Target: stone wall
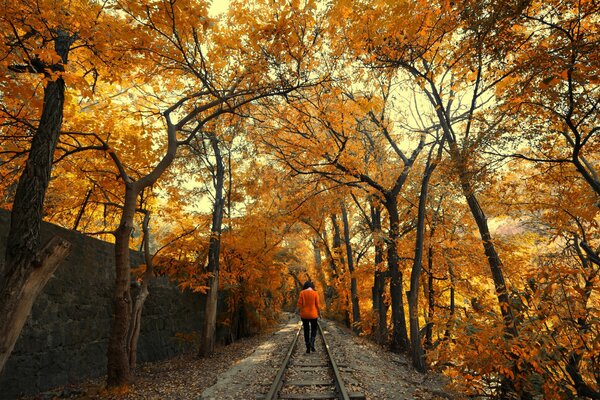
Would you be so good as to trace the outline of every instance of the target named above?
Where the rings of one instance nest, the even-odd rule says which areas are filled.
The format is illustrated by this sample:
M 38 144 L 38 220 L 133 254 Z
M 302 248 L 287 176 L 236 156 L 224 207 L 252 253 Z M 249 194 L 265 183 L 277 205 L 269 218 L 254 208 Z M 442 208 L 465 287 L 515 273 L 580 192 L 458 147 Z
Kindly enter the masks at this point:
M 114 277 L 114 252 L 111 244 L 53 225 L 44 223 L 42 228 L 43 242 L 52 235 L 59 235 L 73 243 L 71 254 L 60 266 L 36 301 L 31 314 L 0 378 L 0 399 L 13 399 L 23 394 L 33 394 L 61 385 L 105 374 L 107 346 L 112 312 L 111 299 Z M 190 293 L 183 293 L 172 283 L 163 278 L 158 278 L 151 284 L 149 296 L 144 307 L 141 332 L 138 349 L 138 362 L 159 360 L 175 355 L 189 348 L 190 344 L 176 338 L 176 333 L 198 333 L 201 326 L 203 310 L 200 296 Z M 8 231 L 10 214 L 0 209 L 0 262 L 3 262 L 6 237 Z M 132 257 L 132 266 L 142 263 L 141 253 L 133 252 Z

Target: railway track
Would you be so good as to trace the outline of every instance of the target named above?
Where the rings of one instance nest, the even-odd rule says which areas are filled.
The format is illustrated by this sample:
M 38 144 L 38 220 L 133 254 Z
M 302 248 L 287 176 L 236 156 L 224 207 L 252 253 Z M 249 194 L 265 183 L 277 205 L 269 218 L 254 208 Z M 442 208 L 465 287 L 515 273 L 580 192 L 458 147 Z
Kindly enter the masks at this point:
M 297 331 L 280 368 L 267 394 L 261 399 L 268 400 L 307 400 L 311 399 L 320 400 L 325 399 L 358 400 L 365 399 L 364 395 L 354 392 L 349 392 L 342 378 L 342 369 L 348 369 L 348 366 L 338 365 L 332 356 L 332 352 L 326 341 L 321 323 L 318 324 L 318 334 L 315 344 L 316 352 L 306 353 L 303 341 L 302 327 Z

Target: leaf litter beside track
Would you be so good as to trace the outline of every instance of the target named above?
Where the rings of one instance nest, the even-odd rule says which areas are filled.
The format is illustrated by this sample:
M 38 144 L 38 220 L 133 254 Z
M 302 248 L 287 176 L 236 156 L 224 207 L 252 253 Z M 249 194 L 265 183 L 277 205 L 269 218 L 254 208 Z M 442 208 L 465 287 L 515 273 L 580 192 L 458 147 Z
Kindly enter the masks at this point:
M 219 346 L 211 357 L 199 358 L 194 354 L 185 355 L 164 361 L 142 364 L 138 369 L 135 379 L 128 394 L 108 394 L 104 389 L 104 377 L 74 385 L 70 385 L 36 396 L 26 398 L 22 400 L 76 399 L 85 400 L 109 399 L 114 400 L 163 400 L 198 400 L 202 393 L 205 400 L 255 400 L 258 394 L 267 392 L 299 324 L 292 321 L 276 333 L 268 333 L 241 340 L 228 346 Z M 352 332 L 329 321 L 327 330 L 331 336 L 328 340 L 338 364 L 352 365 L 354 371 L 349 376 L 356 385 L 347 382 L 349 390 L 364 393 L 368 400 L 393 400 L 412 399 L 431 400 L 460 398 L 444 391 L 442 378 L 434 374 L 420 374 L 409 367 L 409 363 L 403 356 L 394 354 L 364 338 L 355 336 Z
M 188 354 L 162 361 L 142 364 L 138 367 L 134 380 L 127 394 L 109 394 L 105 389 L 105 377 L 99 378 L 76 384 L 62 387 L 34 396 L 22 398 L 26 400 L 73 399 L 88 400 L 106 399 L 113 400 L 139 400 L 143 399 L 196 400 L 204 389 L 213 385 L 217 380 L 218 376 L 234 366 L 253 352 L 259 344 L 265 341 L 272 334 L 263 334 L 249 338 L 242 339 L 228 346 L 218 346 L 214 354 L 206 358 L 200 358 L 193 354 Z

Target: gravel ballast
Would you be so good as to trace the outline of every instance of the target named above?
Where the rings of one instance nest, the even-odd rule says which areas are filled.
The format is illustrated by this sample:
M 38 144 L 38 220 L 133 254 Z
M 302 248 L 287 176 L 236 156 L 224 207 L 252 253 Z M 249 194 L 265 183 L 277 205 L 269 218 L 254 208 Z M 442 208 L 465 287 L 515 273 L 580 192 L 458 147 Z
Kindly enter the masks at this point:
M 392 353 L 364 338 L 357 336 L 350 331 L 330 321 L 321 321 L 325 336 L 337 364 L 345 366 L 342 370 L 342 376 L 349 391 L 363 393 L 367 399 L 375 400 L 444 399 L 456 399 L 460 398 L 445 391 L 442 377 L 435 374 L 421 374 L 414 370 L 405 356 Z M 200 400 L 225 400 L 242 399 L 253 400 L 259 398 L 268 391 L 296 331 L 300 326 L 300 321 L 294 317 L 278 332 L 263 342 L 250 357 L 245 359 L 220 376 L 217 382 L 202 392 Z

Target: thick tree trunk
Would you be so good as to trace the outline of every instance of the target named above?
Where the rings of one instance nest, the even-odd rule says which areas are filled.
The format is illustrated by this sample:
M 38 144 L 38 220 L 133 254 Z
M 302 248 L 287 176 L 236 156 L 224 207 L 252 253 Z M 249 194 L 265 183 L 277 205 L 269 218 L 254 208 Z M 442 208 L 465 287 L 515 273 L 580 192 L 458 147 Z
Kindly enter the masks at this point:
M 65 95 L 65 83 L 62 77 L 48 82 L 44 90 L 44 97 L 42 113 L 37 130 L 33 138 L 29 155 L 22 174 L 19 180 L 11 213 L 11 223 L 6 245 L 5 265 L 3 275 L 10 274 L 17 265 L 28 266 L 34 259 L 39 248 L 39 234 L 42 218 L 43 204 L 50 177 L 54 152 L 59 137 L 62 124 Z M 72 39 L 64 33 L 59 33 L 55 42 L 55 50 L 62 58 L 63 63 L 67 63 L 67 58 Z M 56 72 L 65 70 L 62 65 L 52 66 L 52 70 Z
M 131 378 L 128 347 L 128 338 L 132 309 L 132 303 L 130 289 L 130 255 L 129 242 L 131 233 L 133 229 L 133 222 L 136 210 L 136 202 L 139 192 L 136 185 L 126 184 L 125 200 L 119 227 L 115 232 L 115 265 L 116 269 L 115 286 L 113 294 L 113 308 L 114 312 L 107 354 L 108 359 L 107 368 L 107 386 L 112 387 L 127 385 Z
M 199 352 L 199 356 L 204 357 L 213 353 L 215 348 L 216 340 L 216 323 L 218 296 L 219 270 L 215 270 L 212 277 L 209 279 L 206 299 L 204 319 L 204 323 L 202 327 L 201 342 Z
M 113 294 L 113 317 L 107 353 L 107 384 L 109 388 L 128 385 L 131 377 L 129 346 L 128 338 L 130 330 L 132 307 L 130 288 L 130 253 L 129 244 L 135 216 L 137 198 L 143 189 L 154 184 L 172 163 L 175 157 L 178 146 L 176 135 L 176 126 L 172 125 L 167 115 L 167 125 L 168 144 L 166 153 L 152 171 L 135 182 L 131 180 L 119 158 L 114 151 L 110 150 L 109 154 L 119 170 L 121 177 L 125 184 L 125 190 L 124 203 L 119 226 L 115 232 L 115 286 Z
M 209 240 L 208 259 L 208 270 L 212 275 L 209 281 L 209 289 L 206 297 L 205 314 L 205 319 L 202 331 L 199 353 L 200 356 L 206 356 L 212 354 L 214 351 L 216 340 L 216 325 L 219 279 L 219 266 L 221 233 L 224 204 L 223 192 L 225 171 L 217 137 L 213 133 L 209 138 L 215 156 L 216 166 L 214 173 L 215 193 L 215 202 L 213 206 L 213 211 L 211 232 L 211 236 Z
M 354 330 L 358 332 L 360 331 L 360 321 L 361 323 L 359 300 L 356 277 L 354 275 L 354 258 L 350 240 L 350 231 L 347 210 L 343 201 L 341 205 L 344 234 L 344 238 L 346 249 L 346 255 L 348 262 L 348 267 L 351 278 L 351 287 L 350 294 L 351 292 L 352 315 L 353 319 L 352 324 Z
M 69 253 L 70 245 L 60 238 L 51 239 L 40 251 L 40 230 L 43 212 L 43 204 L 51 173 L 54 153 L 62 124 L 65 94 L 65 81 L 61 78 L 49 80 L 45 87 L 42 113 L 38 127 L 33 138 L 28 158 L 18 182 L 11 213 L 11 223 L 7 239 L 4 267 L 0 271 L 0 354 L 0 373 L 8 359 L 36 298 L 60 263 Z M 61 57 L 62 64 L 47 66 L 50 71 L 57 72 L 63 71 L 73 39 L 65 31 L 58 31 L 54 45 L 56 53 Z
M 387 243 L 388 267 L 390 274 L 390 289 L 393 327 L 391 344 L 390 345 L 391 350 L 395 352 L 406 352 L 409 348 L 409 342 L 405 316 L 403 297 L 403 278 L 402 273 L 399 268 L 399 261 L 397 251 L 397 242 L 399 235 L 399 215 L 395 196 L 387 196 L 385 206 L 388 212 L 390 225 Z
M 30 313 L 34 302 L 62 260 L 70 253 L 71 244 L 58 237 L 54 237 L 38 253 L 36 262 L 28 264 L 26 268 L 17 268 L 24 273 L 14 273 L 5 277 L 0 304 L 0 313 L 3 322 L 0 326 L 0 370 L 1 372 L 10 355 L 25 323 Z

